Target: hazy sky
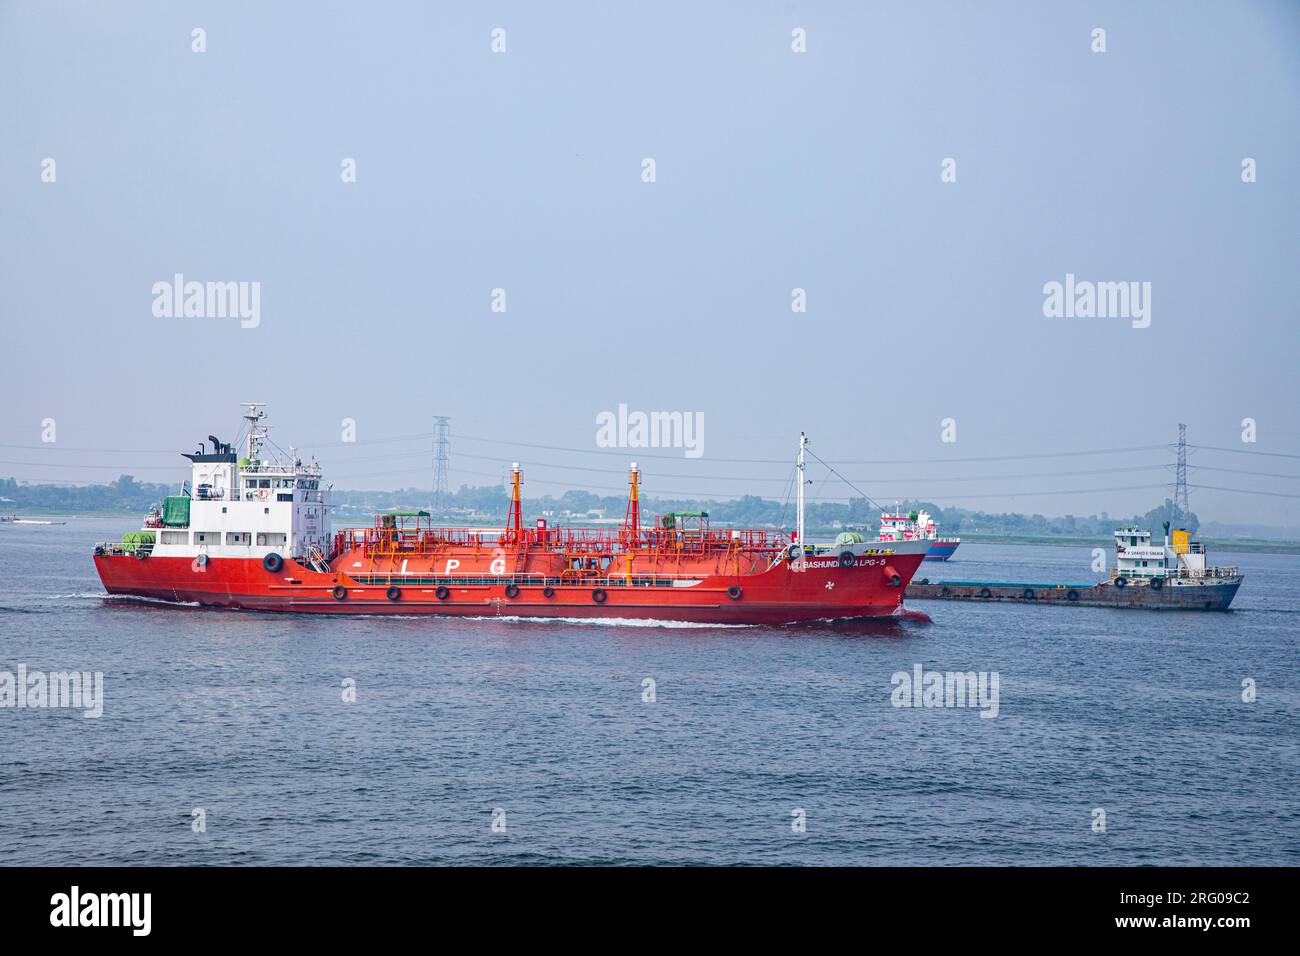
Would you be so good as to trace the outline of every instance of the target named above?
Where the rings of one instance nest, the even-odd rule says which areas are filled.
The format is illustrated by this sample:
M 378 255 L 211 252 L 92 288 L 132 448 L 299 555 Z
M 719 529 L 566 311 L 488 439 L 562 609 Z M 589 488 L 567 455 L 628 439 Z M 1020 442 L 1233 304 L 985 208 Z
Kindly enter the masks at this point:
M 211 434 L 233 438 L 241 400 L 269 402 L 279 443 L 315 444 L 341 487 L 429 485 L 428 440 L 374 441 L 430 433 L 432 414 L 453 416 L 452 484 L 490 482 L 511 459 L 523 462 L 533 495 L 576 487 L 620 489 L 627 460 L 643 462 L 647 493 L 782 494 L 787 466 L 725 460 L 792 458 L 801 427 L 828 462 L 906 460 L 839 468 L 875 498 L 915 495 L 990 510 L 1131 514 L 1156 504 L 1170 479 L 1168 450 L 991 462 L 974 459 L 1171 443 L 1182 420 L 1195 444 L 1298 456 L 1300 3 L 439 3 L 46 3 L 0 2 L 0 267 L 3 353 L 0 475 L 34 479 L 178 481 L 187 474 L 176 455 Z M 1198 450 L 1192 484 L 1273 492 L 1276 497 L 1192 488 L 1192 507 L 1205 519 L 1300 524 L 1300 480 L 1300 459 Z M 596 415 L 619 407 L 703 414 L 703 457 L 596 448 Z M 236 318 L 156 318 L 152 285 L 179 272 L 188 280 L 260 282 L 260 325 L 243 329 Z M 1045 318 L 1043 285 L 1078 280 L 1151 282 L 1149 328 L 1121 318 Z M 843 497 L 848 490 L 810 469 L 815 497 Z M 339 445 L 343 418 L 356 420 L 358 445 Z M 1240 441 L 1245 417 L 1257 420 L 1258 442 Z M 792 289 L 806 289 L 807 312 L 791 312 Z M 942 419 L 956 419 L 956 443 L 941 442 Z M 506 312 L 491 311 L 492 289 L 506 289 Z M 1244 158 L 1256 160 L 1257 182 L 1242 183 Z M 956 182 L 940 181 L 944 159 L 956 159 Z M 492 30 L 505 29 L 506 53 L 492 52 Z M 57 441 L 42 443 L 42 420 L 55 420 Z M 194 28 L 206 30 L 206 53 L 192 52 Z M 806 53 L 791 51 L 794 29 L 806 30 Z M 356 183 L 343 183 L 344 159 L 356 160 Z M 1093 52 L 1093 29 L 1105 29 L 1106 52 Z M 643 182 L 643 159 L 655 160 L 655 182 Z

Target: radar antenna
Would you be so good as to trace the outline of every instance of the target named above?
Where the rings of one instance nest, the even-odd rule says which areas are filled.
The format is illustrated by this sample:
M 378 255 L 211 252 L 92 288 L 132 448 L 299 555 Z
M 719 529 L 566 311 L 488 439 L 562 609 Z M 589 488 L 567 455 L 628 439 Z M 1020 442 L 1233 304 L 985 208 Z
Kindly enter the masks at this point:
M 267 415 L 263 409 L 266 403 L 240 403 L 242 407 L 247 409 L 243 416 L 248 423 L 247 446 L 247 458 L 252 461 L 257 459 L 268 432 L 269 426 L 262 424 Z

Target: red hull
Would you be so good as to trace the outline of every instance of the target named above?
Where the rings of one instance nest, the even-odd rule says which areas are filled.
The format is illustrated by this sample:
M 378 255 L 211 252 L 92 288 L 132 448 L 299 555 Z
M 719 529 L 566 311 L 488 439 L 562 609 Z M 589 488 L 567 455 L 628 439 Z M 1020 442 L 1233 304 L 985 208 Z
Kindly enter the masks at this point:
M 275 574 L 264 569 L 260 561 L 244 558 L 214 558 L 199 567 L 190 558 L 154 556 L 141 560 L 129 555 L 96 555 L 93 561 L 108 593 L 220 607 L 293 612 L 345 614 L 426 614 L 468 616 L 517 616 L 547 618 L 641 619 L 722 624 L 780 624 L 839 618 L 888 616 L 901 609 L 905 588 L 924 557 L 924 550 L 914 554 L 892 554 L 888 558 L 860 556 L 855 567 L 840 567 L 834 555 L 818 556 L 792 565 L 784 561 L 757 573 L 707 576 L 691 587 L 624 585 L 615 578 L 599 582 L 554 584 L 552 597 L 543 595 L 543 583 L 513 583 L 510 578 L 462 584 L 453 576 L 424 577 L 417 583 L 406 583 L 396 574 L 359 581 L 343 572 L 319 573 L 289 560 Z M 390 582 L 401 592 L 397 601 L 386 594 Z M 335 599 L 333 592 L 338 586 L 346 590 L 343 599 Z M 436 595 L 440 584 L 449 592 L 443 600 Z M 604 591 L 604 603 L 596 601 L 595 590 Z M 737 597 L 728 593 L 732 586 L 741 589 Z M 507 595 L 507 587 L 517 588 L 514 598 Z M 891 575 L 897 574 L 901 583 L 893 585 Z

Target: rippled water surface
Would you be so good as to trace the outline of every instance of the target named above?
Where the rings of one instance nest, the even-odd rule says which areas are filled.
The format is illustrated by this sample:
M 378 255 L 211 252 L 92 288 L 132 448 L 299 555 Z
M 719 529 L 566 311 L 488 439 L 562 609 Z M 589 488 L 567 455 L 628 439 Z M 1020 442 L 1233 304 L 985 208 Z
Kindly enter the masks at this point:
M 1300 864 L 1300 677 L 1297 673 L 1300 556 L 1216 554 L 1248 575 L 1231 614 L 1205 614 L 928 602 L 913 605 L 933 618 L 785 628 L 672 627 L 558 622 L 295 616 L 208 610 L 105 598 L 89 558 L 90 545 L 132 528 L 131 519 L 93 518 L 54 527 L 0 525 L 0 669 L 103 671 L 105 712 L 97 721 L 68 710 L 0 709 L 0 863 L 326 864 L 331 863 L 1176 864 Z M 1089 549 L 966 544 L 950 564 L 923 567 L 930 578 L 1091 581 Z M 972 709 L 904 709 L 891 706 L 891 675 L 918 665 L 940 671 L 998 672 L 998 716 L 988 720 Z M 206 833 L 191 829 L 193 808 L 206 810 Z M 1245 677 L 1258 684 L 1255 703 L 1241 701 Z M 504 810 L 505 833 L 492 832 L 493 810 Z M 341 699 L 347 678 L 356 681 L 356 703 Z M 655 703 L 642 701 L 644 679 L 655 681 Z M 1096 808 L 1105 810 L 1106 832 L 1092 832 Z M 802 809 L 807 832 L 791 830 Z

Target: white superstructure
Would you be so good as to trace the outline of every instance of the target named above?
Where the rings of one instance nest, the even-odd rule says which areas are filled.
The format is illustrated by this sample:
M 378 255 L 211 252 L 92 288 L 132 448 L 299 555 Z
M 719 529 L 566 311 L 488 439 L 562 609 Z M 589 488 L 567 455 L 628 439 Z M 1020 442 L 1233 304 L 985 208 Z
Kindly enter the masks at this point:
M 1236 568 L 1218 568 L 1208 566 L 1204 546 L 1192 537 L 1190 532 L 1181 529 L 1173 530 L 1171 543 L 1167 522 L 1164 545 L 1153 544 L 1150 530 L 1133 527 L 1117 529 L 1114 533 L 1116 545 L 1116 566 L 1112 573 L 1112 581 L 1158 579 L 1173 585 L 1190 585 L 1240 576 Z
M 317 462 L 305 463 L 291 450 L 287 456 L 269 456 L 266 417 L 260 403 L 246 403 L 243 455 L 237 455 L 232 445 L 210 436 L 211 452 L 203 444 L 198 452 L 184 455 L 193 463 L 191 479 L 180 495 L 167 499 L 162 510 L 147 517 L 144 528 L 156 534 L 151 554 L 161 557 L 235 557 L 260 559 L 271 553 L 315 563 L 330 552 L 330 526 L 326 490 L 321 487 L 321 468 Z

